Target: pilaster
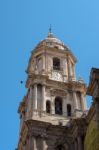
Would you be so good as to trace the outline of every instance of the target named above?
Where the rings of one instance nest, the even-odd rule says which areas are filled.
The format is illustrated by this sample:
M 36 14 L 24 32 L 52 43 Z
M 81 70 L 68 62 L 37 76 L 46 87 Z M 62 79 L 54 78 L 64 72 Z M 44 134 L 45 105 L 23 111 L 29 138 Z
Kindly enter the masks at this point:
M 81 101 L 82 111 L 85 111 L 86 109 L 86 102 L 85 97 L 83 93 L 81 93 Z
M 45 90 L 45 85 L 43 83 L 42 88 L 42 111 L 45 112 L 46 110 L 46 100 L 45 97 L 46 99 Z
M 34 84 L 34 110 L 37 110 L 37 84 Z

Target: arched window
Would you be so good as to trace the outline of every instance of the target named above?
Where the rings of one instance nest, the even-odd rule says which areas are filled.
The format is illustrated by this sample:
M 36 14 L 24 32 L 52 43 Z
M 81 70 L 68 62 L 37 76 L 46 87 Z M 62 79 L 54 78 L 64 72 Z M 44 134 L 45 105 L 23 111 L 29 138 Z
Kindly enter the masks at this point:
M 69 104 L 67 104 L 67 116 L 71 116 L 71 105 Z
M 46 112 L 49 113 L 51 112 L 51 105 L 49 100 L 47 101 L 46 102 Z
M 58 58 L 53 58 L 53 69 L 56 70 L 60 70 L 60 59 Z
M 60 97 L 56 97 L 55 100 L 55 114 L 63 115 L 62 114 L 62 98 Z
M 41 99 L 42 90 L 42 86 L 43 85 L 39 84 L 38 83 L 37 88 L 39 99 Z

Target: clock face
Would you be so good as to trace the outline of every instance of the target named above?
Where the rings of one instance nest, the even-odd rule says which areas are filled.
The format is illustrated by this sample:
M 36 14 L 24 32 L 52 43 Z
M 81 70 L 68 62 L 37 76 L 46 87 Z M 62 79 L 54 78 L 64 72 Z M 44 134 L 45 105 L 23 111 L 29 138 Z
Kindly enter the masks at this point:
M 62 81 L 62 74 L 58 72 L 53 72 L 52 74 L 52 78 L 55 80 L 60 81 Z

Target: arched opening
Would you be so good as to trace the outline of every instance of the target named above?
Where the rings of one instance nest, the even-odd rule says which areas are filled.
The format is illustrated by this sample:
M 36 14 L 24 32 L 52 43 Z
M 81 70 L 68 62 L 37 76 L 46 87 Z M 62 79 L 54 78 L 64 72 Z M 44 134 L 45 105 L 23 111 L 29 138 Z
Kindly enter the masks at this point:
M 46 112 L 49 113 L 51 112 L 51 104 L 49 100 L 47 100 L 46 103 Z
M 60 59 L 58 58 L 53 58 L 53 69 L 56 70 L 60 70 Z
M 71 105 L 69 104 L 67 104 L 67 116 L 71 116 Z
M 37 90 L 39 98 L 41 99 L 42 89 L 42 85 L 41 84 L 37 84 Z
M 62 113 L 62 98 L 60 97 L 56 97 L 55 100 L 55 114 L 57 114 L 62 115 L 63 111 Z

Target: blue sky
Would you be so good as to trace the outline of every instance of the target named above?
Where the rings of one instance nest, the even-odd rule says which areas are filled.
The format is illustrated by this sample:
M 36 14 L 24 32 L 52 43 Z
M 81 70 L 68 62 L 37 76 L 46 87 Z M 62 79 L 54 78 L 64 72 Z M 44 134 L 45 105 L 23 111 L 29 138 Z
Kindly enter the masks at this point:
M 89 80 L 90 69 L 93 67 L 99 67 L 99 53 L 98 55 L 99 47 L 99 0 L 0 0 L 0 69 L 0 93 L 1 98 L 0 103 L 0 150 L 14 150 L 17 145 L 18 140 L 19 124 L 19 117 L 17 113 L 18 106 L 24 95 L 26 90 L 24 86 L 20 84 L 20 80 L 23 80 L 25 83 L 26 77 L 26 73 L 25 73 L 30 55 L 31 50 L 35 47 L 36 44 L 47 36 L 49 25 L 52 24 L 52 29 L 53 33 L 67 45 L 69 46 L 74 54 L 77 58 L 78 62 L 76 65 L 76 69 L 77 79 L 79 74 L 83 77 L 84 81 L 88 84 Z M 88 105 L 90 105 L 89 101 L 92 99 L 88 97 Z

